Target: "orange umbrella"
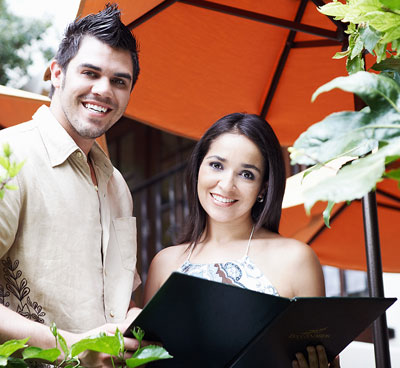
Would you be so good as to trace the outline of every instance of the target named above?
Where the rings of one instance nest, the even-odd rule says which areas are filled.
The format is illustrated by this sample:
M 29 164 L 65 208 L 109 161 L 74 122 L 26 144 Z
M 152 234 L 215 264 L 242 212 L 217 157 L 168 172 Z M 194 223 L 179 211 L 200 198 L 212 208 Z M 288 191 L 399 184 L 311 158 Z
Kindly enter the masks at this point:
M 272 125 L 282 145 L 290 145 L 310 125 L 336 110 L 353 109 L 353 97 L 339 90 L 322 96 L 314 103 L 310 102 L 311 94 L 322 84 L 338 76 L 347 74 L 343 61 L 332 60 L 332 55 L 341 50 L 343 35 L 340 24 L 336 24 L 318 11 L 315 4 L 324 4 L 320 1 L 294 0 L 267 1 L 263 0 L 220 0 L 216 1 L 192 0 L 171 1 L 151 0 L 118 0 L 118 5 L 122 12 L 122 20 L 132 29 L 140 44 L 141 74 L 126 113 L 128 117 L 175 134 L 195 139 L 199 138 L 210 125 L 220 117 L 231 112 L 242 111 L 263 115 Z M 101 10 L 108 1 L 92 0 L 81 0 L 78 17 Z

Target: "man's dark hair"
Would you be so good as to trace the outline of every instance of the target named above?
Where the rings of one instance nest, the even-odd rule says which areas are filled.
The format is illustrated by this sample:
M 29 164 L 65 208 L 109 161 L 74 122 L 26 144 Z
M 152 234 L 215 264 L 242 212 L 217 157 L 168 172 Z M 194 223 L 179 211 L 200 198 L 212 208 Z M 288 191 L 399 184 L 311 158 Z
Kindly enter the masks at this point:
M 223 134 L 228 133 L 241 134 L 251 140 L 258 148 L 262 154 L 264 165 L 264 176 L 262 182 L 262 188 L 266 188 L 263 201 L 254 203 L 251 213 L 255 229 L 263 227 L 273 232 L 278 233 L 281 214 L 281 209 L 286 181 L 286 171 L 280 144 L 271 126 L 262 118 L 254 114 L 235 113 L 224 116 L 210 127 L 196 145 L 189 160 L 186 171 L 186 180 L 189 209 L 189 214 L 184 230 L 179 239 L 179 243 L 197 244 L 206 228 L 207 216 L 199 201 L 197 190 L 198 177 L 200 166 L 213 141 Z
M 139 74 L 138 46 L 135 38 L 127 27 L 122 23 L 120 18 L 121 14 L 116 4 L 107 4 L 105 9 L 95 14 L 90 14 L 83 18 L 77 19 L 68 25 L 55 57 L 55 58 L 65 74 L 68 67 L 69 62 L 78 52 L 82 39 L 86 36 L 92 36 L 103 42 L 111 47 L 118 49 L 128 50 L 131 55 L 133 66 L 133 70 L 132 89 L 136 82 Z M 55 92 L 53 85 L 50 96 Z

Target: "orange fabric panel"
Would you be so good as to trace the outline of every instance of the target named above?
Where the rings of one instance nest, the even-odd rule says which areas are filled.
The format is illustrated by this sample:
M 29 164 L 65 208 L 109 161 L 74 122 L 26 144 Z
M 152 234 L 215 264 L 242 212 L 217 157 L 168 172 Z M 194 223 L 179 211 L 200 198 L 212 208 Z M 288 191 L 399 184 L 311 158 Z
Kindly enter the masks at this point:
M 311 125 L 321 120 L 333 112 L 347 110 L 354 110 L 353 95 L 339 90 L 335 90 L 322 94 L 312 103 L 311 97 L 318 87 L 339 76 L 347 75 L 345 68 L 344 60 L 332 60 L 332 56 L 337 50 L 336 46 L 310 49 L 292 49 L 289 56 L 270 109 L 266 118 L 273 127 L 282 145 L 292 145 L 299 135 Z
M 44 104 L 49 105 L 49 102 L 45 102 L 40 100 L 30 99 L 14 96 L 0 94 L 0 126 L 4 128 L 15 125 L 22 122 L 26 121 L 31 120 L 33 114 L 40 106 Z
M 128 24 L 141 16 L 158 5 L 164 1 L 162 0 L 126 0 L 110 1 L 88 0 L 81 0 L 79 8 L 77 13 L 77 17 L 82 17 L 86 15 L 100 11 L 104 8 L 106 3 L 117 3 L 121 12 L 122 20 L 124 24 Z

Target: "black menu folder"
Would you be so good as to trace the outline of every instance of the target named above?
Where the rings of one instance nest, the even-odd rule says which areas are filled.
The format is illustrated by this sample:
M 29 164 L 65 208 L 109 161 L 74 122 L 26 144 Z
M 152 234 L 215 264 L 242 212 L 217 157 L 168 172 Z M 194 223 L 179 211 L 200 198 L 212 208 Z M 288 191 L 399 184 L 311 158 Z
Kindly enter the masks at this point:
M 342 297 L 283 298 L 179 273 L 174 272 L 147 304 L 126 332 L 124 336 L 132 336 L 130 329 L 135 326 L 141 327 L 145 332 L 145 339 L 151 341 L 160 341 L 174 358 L 149 364 L 145 367 L 201 368 L 251 368 L 255 367 L 290 368 L 295 352 L 304 352 L 307 345 L 324 344 L 330 361 L 338 354 L 391 305 L 395 302 L 396 298 Z

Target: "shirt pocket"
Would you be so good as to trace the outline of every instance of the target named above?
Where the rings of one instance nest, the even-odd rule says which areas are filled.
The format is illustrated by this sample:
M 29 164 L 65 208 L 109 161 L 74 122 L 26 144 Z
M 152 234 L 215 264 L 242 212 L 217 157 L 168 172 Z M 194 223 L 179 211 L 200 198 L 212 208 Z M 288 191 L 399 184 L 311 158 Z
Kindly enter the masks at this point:
M 135 270 L 136 262 L 137 243 L 136 234 L 136 217 L 124 217 L 120 218 L 113 219 L 113 228 L 114 226 L 116 240 L 119 248 L 121 259 L 122 264 L 124 268 L 133 272 Z

